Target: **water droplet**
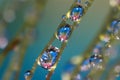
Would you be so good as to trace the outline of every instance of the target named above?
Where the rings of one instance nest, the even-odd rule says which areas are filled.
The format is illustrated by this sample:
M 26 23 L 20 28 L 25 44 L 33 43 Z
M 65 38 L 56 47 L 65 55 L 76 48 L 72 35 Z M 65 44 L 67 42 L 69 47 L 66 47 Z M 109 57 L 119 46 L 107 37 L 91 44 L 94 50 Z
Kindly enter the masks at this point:
M 66 15 L 62 15 L 62 18 L 65 22 L 66 20 Z
M 82 15 L 83 17 L 83 14 L 84 10 L 82 6 L 78 5 L 74 7 L 71 11 L 70 15 L 70 19 L 75 22 L 78 22 L 80 19 Z
M 6 48 L 7 44 L 8 46 L 8 41 L 6 37 L 2 36 L 0 36 L 0 48 L 2 49 Z
M 96 44 L 95 48 L 93 50 L 93 54 L 97 54 L 101 53 L 102 49 L 105 47 L 106 43 L 104 41 L 100 41 L 100 42 Z
M 88 7 L 90 5 L 89 1 L 86 1 L 85 3 L 85 7 Z
M 32 76 L 32 72 L 29 70 L 25 72 L 24 76 L 26 80 L 28 79 Z
M 117 36 L 119 36 L 120 32 L 119 29 L 120 31 L 120 20 L 116 20 L 112 21 L 111 25 L 109 30 L 110 30 L 113 35 L 114 35 L 115 39 L 117 39 L 116 35 Z
M 63 42 L 67 41 L 71 33 L 71 29 L 72 30 L 70 25 L 66 24 L 67 25 L 63 26 L 58 29 L 56 37 L 62 42 Z
M 87 71 L 91 68 L 90 67 L 89 59 L 85 59 L 87 60 L 84 60 L 80 68 L 82 72 L 83 71 Z
M 89 59 L 90 64 L 94 67 L 96 65 L 103 61 L 102 55 L 98 54 L 93 54 L 95 55 L 92 55 Z
M 105 35 L 101 35 L 100 38 L 100 39 L 106 43 L 110 41 L 110 36 L 106 34 Z
M 39 64 L 37 65 L 41 65 L 43 68 L 47 69 L 51 69 L 51 66 L 52 68 L 55 63 L 58 55 L 58 54 L 60 50 L 56 47 L 51 46 L 49 47 L 47 48 L 49 49 L 46 49 L 41 57 L 42 58 L 39 58 L 38 62 Z

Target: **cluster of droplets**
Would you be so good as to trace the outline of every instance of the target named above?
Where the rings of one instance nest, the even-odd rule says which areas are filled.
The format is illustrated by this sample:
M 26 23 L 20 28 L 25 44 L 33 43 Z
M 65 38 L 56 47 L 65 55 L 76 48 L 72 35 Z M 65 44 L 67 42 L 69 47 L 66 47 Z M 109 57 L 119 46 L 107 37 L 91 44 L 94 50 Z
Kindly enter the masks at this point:
M 6 36 L 5 30 L 7 30 L 6 25 L 7 27 L 7 24 L 14 22 L 16 18 L 16 14 L 18 7 L 19 4 L 22 4 L 18 1 L 14 1 L 16 2 L 13 2 L 13 4 L 17 4 L 18 5 L 13 5 L 11 4 L 4 7 L 6 8 L 2 11 L 1 16 L 2 16 L 0 22 L 0 30 L 1 28 L 0 33 L 0 48 L 2 49 L 6 48 L 6 47 L 8 44 L 8 38 Z M 8 33 L 7 35 L 9 35 Z M 1 36 L 1 34 L 2 34 L 2 35 Z
M 68 13 L 66 17 L 66 15 L 62 16 L 63 18 L 63 22 L 64 20 L 65 24 L 59 26 L 59 28 L 58 28 L 56 33 L 55 34 L 56 38 L 63 43 L 68 41 L 69 38 L 72 32 L 73 28 L 72 26 L 67 23 L 66 22 L 67 19 L 72 20 L 70 21 L 76 22 L 80 20 L 81 16 L 83 16 L 83 12 L 84 10 L 82 6 L 78 4 L 77 5 L 78 1 L 72 8 L 69 13 L 70 13 L 68 16 Z M 60 51 L 59 48 L 55 47 L 53 47 L 52 45 L 50 46 L 44 51 L 42 55 L 38 60 L 38 65 L 39 65 L 44 68 L 48 70 L 52 70 L 51 69 L 54 65 L 56 63 L 57 57 Z
M 119 66 L 118 64 L 114 66 L 109 74 L 107 75 L 108 79 L 109 80 L 120 80 L 120 64 Z
M 80 68 L 80 74 L 83 73 L 87 74 L 86 75 L 90 72 L 91 68 L 95 67 L 97 65 L 103 61 L 103 57 L 102 54 L 101 54 L 104 47 L 111 47 L 109 43 L 111 39 L 111 36 L 114 36 L 114 38 L 119 39 L 119 35 L 118 37 L 119 32 L 120 31 L 118 31 L 120 27 L 119 20 L 114 20 L 116 21 L 113 21 L 111 25 L 108 29 L 106 33 L 100 36 L 100 40 L 96 45 L 93 50 L 92 54 L 88 59 L 84 60 Z M 62 16 L 62 18 L 65 23 L 64 25 L 60 25 L 60 26 L 57 30 L 56 34 L 55 35 L 58 40 L 62 42 L 67 42 L 71 34 L 72 30 L 74 26 L 70 25 L 65 21 L 70 20 L 74 23 L 78 23 L 77 24 L 79 23 L 81 18 L 84 14 L 84 8 L 81 4 L 81 0 L 78 0 L 72 7 L 68 12 L 67 14 Z M 40 66 L 48 70 L 51 70 L 55 64 L 59 53 L 60 51 L 60 49 L 51 45 L 52 46 L 50 46 L 45 50 L 44 51 L 37 61 Z M 66 72 L 71 73 L 75 66 L 72 64 L 68 66 L 71 67 L 71 68 Z M 82 80 L 81 75 L 78 75 L 76 80 Z M 88 1 L 86 3 L 85 1 L 86 8 L 89 4 L 89 1 Z M 67 77 L 70 74 L 66 74 Z M 99 68 L 101 68 L 100 65 Z M 30 73 L 29 71 L 28 74 Z M 65 79 L 68 80 L 70 79 Z
M 65 66 L 63 70 L 62 76 L 62 80 L 71 80 L 71 76 L 74 69 L 79 62 L 80 60 L 81 62 L 81 57 L 77 56 L 76 56 L 72 58 Z M 82 80 L 82 78 L 80 74 L 79 74 L 73 78 L 76 80 Z
M 90 70 L 92 68 L 97 67 L 97 69 L 102 69 L 103 68 L 102 65 L 98 65 L 103 62 L 103 55 L 105 54 L 102 54 L 105 49 L 109 49 L 111 46 L 111 44 L 110 43 L 112 39 L 120 39 L 118 38 L 119 34 L 118 35 L 120 26 L 119 24 L 119 20 L 113 20 L 111 23 L 111 24 L 104 34 L 103 34 L 100 36 L 100 40 L 95 46 L 92 51 L 92 55 L 87 59 L 84 61 L 83 60 L 83 64 L 81 66 L 81 71 L 84 70 Z
M 81 78 L 85 79 L 87 77 L 82 77 L 86 75 L 87 76 L 93 68 L 102 69 L 103 67 L 103 66 L 99 64 L 103 62 L 103 54 L 102 54 L 104 49 L 109 49 L 111 46 L 110 41 L 113 39 L 117 39 L 118 41 L 119 37 L 120 21 L 118 20 L 114 20 L 110 23 L 112 24 L 109 26 L 104 34 L 100 35 L 100 39 L 95 46 L 95 48 L 94 46 L 91 53 L 93 54 L 91 56 L 83 61 L 80 67 L 80 71 L 78 75 L 76 76 L 80 76 L 77 78 Z M 69 73 L 69 78 L 71 77 L 71 74 L 75 68 L 76 65 L 72 63 L 69 63 L 73 65 L 72 66 L 68 66 L 66 70 L 68 71 L 65 71 L 64 69 L 63 75 L 63 80 L 65 80 L 64 78 L 67 78 L 64 76 L 65 74 L 68 75 Z M 80 79 L 73 79 L 76 80 L 82 80 Z M 116 71 L 118 71 L 117 69 Z M 71 79 L 67 79 L 69 80 Z M 82 75 L 83 74 L 85 75 Z
M 82 7 L 81 2 L 81 0 L 77 0 L 76 2 L 71 8 L 66 15 L 63 15 L 62 17 L 64 24 L 59 26 L 59 28 L 58 28 L 56 33 L 55 34 L 56 38 L 63 43 L 68 41 L 69 37 L 70 37 L 74 26 L 67 23 L 67 20 L 69 20 L 73 22 L 73 23 L 77 23 L 78 24 L 79 23 L 81 18 L 84 14 L 84 7 Z M 50 70 L 54 65 L 57 59 L 56 59 L 58 54 L 59 54 L 60 51 L 59 48 L 55 47 L 54 48 L 50 46 L 48 49 L 46 49 L 42 55 L 38 60 L 38 65 L 40 65 L 44 68 Z M 86 2 L 85 3 L 86 5 Z
M 61 25 L 60 25 L 57 30 L 55 34 L 56 40 L 57 38 L 60 42 L 65 43 L 67 42 L 71 35 L 74 28 L 75 27 L 77 26 L 80 21 L 81 17 L 84 15 L 84 11 L 85 7 L 83 7 L 82 3 L 81 5 L 81 0 L 77 0 L 70 9 L 67 14 L 62 16 L 62 20 L 64 21 L 61 21 L 65 23 Z M 51 45 L 46 48 L 45 49 L 42 54 L 37 60 L 37 64 L 46 69 L 50 71 L 53 67 L 54 69 L 54 66 L 56 62 L 58 59 L 57 59 L 60 52 L 60 49 L 59 48 L 52 45 Z M 68 24 L 67 20 L 68 21 L 70 21 L 74 24 L 72 25 Z M 88 5 L 87 5 L 89 1 L 88 1 L 86 2 L 85 3 L 86 7 L 88 7 Z
M 102 56 L 103 50 L 108 49 L 111 47 L 111 44 L 110 44 L 112 40 L 115 40 L 113 39 L 117 40 L 116 39 L 119 40 L 119 34 L 120 30 L 119 32 L 120 26 L 120 21 L 118 20 L 113 20 L 110 25 L 107 29 L 105 33 L 101 35 L 100 36 L 100 41 L 98 42 L 97 43 L 93 49 L 92 53 L 93 55 L 97 55 Z M 101 59 L 101 61 L 102 61 L 102 60 Z
M 92 55 L 87 59 L 84 60 L 79 68 L 79 72 L 80 73 L 76 74 L 81 76 L 81 79 L 78 80 L 90 80 L 86 78 L 89 78 L 87 77 L 88 75 L 91 71 L 92 70 L 95 68 L 98 69 L 102 69 L 102 66 L 98 64 L 101 63 L 103 59 L 102 55 L 98 54 L 94 54 Z M 74 77 L 73 75 L 72 77 Z M 76 80 L 75 78 L 74 80 Z M 74 72 L 74 71 L 73 70 L 73 72 Z
M 7 47 L 9 39 L 8 36 L 9 35 L 7 31 L 7 27 L 9 23 L 13 23 L 16 19 L 16 14 L 19 9 L 21 9 L 21 7 L 19 6 L 18 8 L 18 4 L 19 5 L 22 5 L 20 1 L 21 0 L 15 0 L 17 1 L 13 1 L 9 4 L 5 5 L 3 11 L 1 11 L 0 15 L 1 13 L 0 26 L 0 49 L 5 49 Z M 12 5 L 15 4 L 17 5 Z
M 62 80 L 72 80 L 70 79 L 77 80 L 93 80 L 89 77 L 85 75 L 89 75 L 87 74 L 89 73 L 91 69 L 89 60 L 87 59 L 83 61 L 85 62 L 83 62 L 81 67 L 79 67 L 80 72 L 78 72 L 80 73 L 75 76 L 73 76 L 73 72 L 76 67 L 76 65 L 80 62 L 82 58 L 78 56 L 76 56 L 75 58 L 74 56 L 74 60 L 72 57 L 71 61 L 68 62 L 64 68 L 62 75 Z M 71 77 L 72 77 L 72 78 L 71 79 Z

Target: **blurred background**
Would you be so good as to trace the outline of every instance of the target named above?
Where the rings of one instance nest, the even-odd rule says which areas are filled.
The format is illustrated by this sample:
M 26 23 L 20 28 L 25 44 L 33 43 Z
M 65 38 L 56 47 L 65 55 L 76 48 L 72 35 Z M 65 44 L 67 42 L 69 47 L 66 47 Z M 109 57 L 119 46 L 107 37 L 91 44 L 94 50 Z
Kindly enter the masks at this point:
M 56 30 L 62 19 L 62 15 L 66 13 L 74 1 L 75 0 L 0 0 L 0 80 L 25 80 L 24 77 L 24 73 L 31 68 L 37 57 L 48 42 Z M 93 4 L 89 9 L 87 13 L 83 18 L 79 26 L 73 33 L 63 53 L 56 69 L 53 76 L 52 76 L 51 80 L 62 80 L 61 77 L 62 72 L 65 65 L 72 57 L 84 52 L 88 47 L 99 31 L 101 29 L 104 22 L 110 10 L 109 1 L 110 0 L 96 0 Z M 38 66 L 32 79 L 33 80 L 45 80 L 45 77 L 48 71 Z M 120 48 L 120 43 L 119 41 L 113 46 L 117 47 L 116 53 L 120 52 L 119 46 Z M 104 72 L 102 77 L 101 75 L 101 78 L 105 78 L 104 74 L 106 74 Z M 16 74 L 14 70 L 17 70 L 19 73 Z M 15 74 L 17 76 L 16 79 L 14 78 Z M 105 80 L 106 79 L 99 79 L 101 80 Z M 112 65 L 112 63 L 109 64 Z M 116 55 L 111 55 L 114 56 Z

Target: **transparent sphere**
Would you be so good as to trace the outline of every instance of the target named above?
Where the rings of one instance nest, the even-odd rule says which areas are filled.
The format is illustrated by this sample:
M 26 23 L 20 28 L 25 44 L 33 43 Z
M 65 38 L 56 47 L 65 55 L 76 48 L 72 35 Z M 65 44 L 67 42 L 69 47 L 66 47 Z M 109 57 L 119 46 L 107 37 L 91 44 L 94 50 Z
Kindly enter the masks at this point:
M 75 6 L 71 11 L 70 15 L 70 19 L 75 22 L 80 20 L 81 16 L 83 16 L 84 10 L 84 8 L 82 6 L 78 5 L 79 6 Z
M 50 68 L 51 70 L 51 66 L 52 68 L 55 63 L 58 55 L 58 54 L 60 50 L 56 47 L 50 46 L 49 48 L 45 50 L 41 57 L 40 57 L 38 61 L 38 65 L 40 65 L 44 68 L 49 70 Z
M 57 32 L 57 36 L 56 34 L 57 39 L 58 39 L 62 42 L 63 42 L 67 41 L 71 33 L 71 29 L 72 30 L 70 25 L 66 24 L 66 25 L 59 28 Z

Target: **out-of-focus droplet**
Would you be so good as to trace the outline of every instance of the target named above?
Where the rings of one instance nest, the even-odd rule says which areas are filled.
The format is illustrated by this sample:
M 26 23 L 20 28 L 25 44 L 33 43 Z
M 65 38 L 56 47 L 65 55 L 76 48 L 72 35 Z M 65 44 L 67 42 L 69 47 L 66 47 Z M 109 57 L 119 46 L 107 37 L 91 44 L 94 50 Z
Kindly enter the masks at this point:
M 110 28 L 108 30 L 112 35 L 113 33 L 113 35 L 115 39 L 119 39 L 120 35 L 120 20 L 113 20 L 111 23 Z
M 109 2 L 112 7 L 115 7 L 120 5 L 120 0 L 110 0 Z
M 116 73 L 120 73 L 120 65 L 117 65 L 114 70 Z
M 102 62 L 103 60 L 102 55 L 98 54 L 93 54 L 95 55 L 92 55 L 89 59 L 90 64 L 94 67 L 96 65 Z
M 91 68 L 90 67 L 89 59 L 83 61 L 81 67 L 80 65 L 80 70 L 83 71 L 87 71 Z
M 66 64 L 63 70 L 62 75 L 62 80 L 71 80 L 72 73 L 75 68 L 76 64 L 76 63 L 72 61 L 75 60 L 76 55 L 73 60 L 73 57 L 72 60 Z M 77 77 L 76 75 L 75 80 L 77 80 L 78 75 Z
M 0 36 L 0 48 L 3 49 L 8 45 L 8 41 L 6 37 Z
M 29 7 L 26 11 L 24 17 L 25 21 L 27 21 L 32 24 L 33 22 L 34 24 L 34 20 L 35 22 L 38 16 L 35 8 L 36 7 Z
M 29 28 L 31 27 L 27 28 L 26 29 L 23 33 L 24 35 L 23 36 L 27 37 L 29 43 L 31 43 L 35 41 L 36 39 L 37 41 L 37 29 L 35 28 Z
M 63 72 L 62 76 L 62 80 L 70 80 L 71 76 L 69 73 L 65 73 L 65 75 Z
M 14 21 L 16 17 L 15 12 L 13 9 L 5 9 L 3 13 L 3 17 L 6 22 L 10 23 Z
M 90 5 L 89 1 L 86 1 L 85 3 L 85 7 L 88 7 Z
M 110 41 L 110 36 L 106 34 L 102 35 L 101 34 L 100 39 L 105 42 L 106 42 L 106 43 Z
M 116 58 L 117 57 L 117 53 L 118 53 L 115 47 L 112 47 L 105 50 L 105 56 L 107 56 L 111 58 Z
M 83 58 L 79 56 L 75 56 L 71 58 L 71 62 L 76 65 L 80 63 L 82 59 Z
M 25 72 L 24 76 L 26 80 L 30 79 L 30 78 L 32 74 L 33 73 L 29 70 Z
M 65 22 L 66 19 L 66 15 L 62 15 L 62 18 Z
M 79 74 L 76 76 L 75 76 L 74 80 L 82 80 L 81 77 L 81 75 Z
M 101 41 L 97 43 L 93 50 L 93 54 L 97 54 L 101 53 L 102 50 L 105 46 L 107 44 L 103 41 Z

